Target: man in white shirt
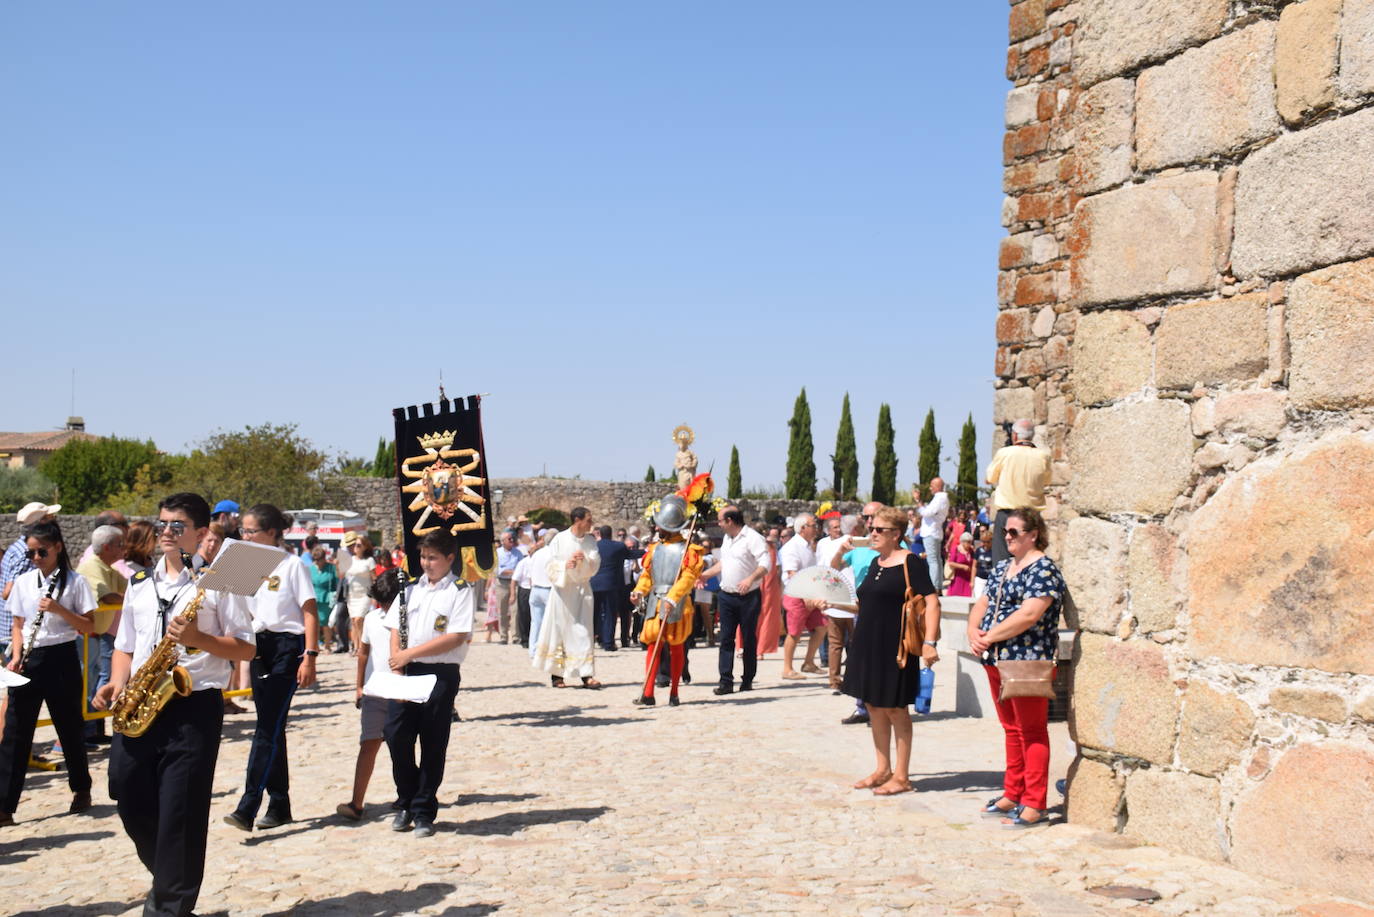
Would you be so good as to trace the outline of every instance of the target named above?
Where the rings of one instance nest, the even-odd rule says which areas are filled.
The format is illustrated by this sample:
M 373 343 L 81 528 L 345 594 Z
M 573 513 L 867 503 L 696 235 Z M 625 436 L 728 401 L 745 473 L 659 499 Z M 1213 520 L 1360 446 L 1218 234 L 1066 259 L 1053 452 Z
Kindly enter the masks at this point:
M 817 563 L 823 566 L 830 566 L 834 556 L 843 538 L 843 522 L 841 514 L 837 511 L 833 511 L 824 515 L 822 519 L 826 534 L 817 543 L 815 549 Z
M 538 546 L 530 556 L 527 572 L 530 584 L 530 596 L 531 622 L 529 632 L 528 648 L 530 657 L 534 658 L 552 587 L 552 582 L 547 566 L 550 555 L 547 544 L 558 534 L 556 530 L 546 529 L 537 542 Z
M 804 675 L 794 669 L 794 658 L 799 638 L 806 633 L 810 634 L 801 672 L 818 673 L 822 671 L 814 662 L 823 627 L 824 617 L 821 611 L 803 601 L 784 594 L 782 601 L 787 635 L 784 642 L 783 678 L 791 680 L 804 679 Z M 818 521 L 808 512 L 797 516 L 793 522 L 797 534 L 788 540 L 778 552 L 784 589 L 792 576 L 800 570 L 817 565 L 815 546 L 819 531 Z
M 751 691 L 757 668 L 758 617 L 761 609 L 761 584 L 772 565 L 767 544 L 759 533 L 745 525 L 744 515 L 737 506 L 729 505 L 718 511 L 718 523 L 725 534 L 719 553 L 719 560 L 700 574 L 703 581 L 717 575 L 721 578 L 718 596 L 719 620 L 719 686 L 713 690 L 717 696 L 733 693 L 733 664 L 736 628 L 740 633 L 744 660 L 740 691 Z
M 943 562 L 941 550 L 944 524 L 949 513 L 950 506 L 948 496 L 944 491 L 944 481 L 939 477 L 933 477 L 928 485 L 932 495 L 930 503 L 920 503 L 918 509 L 921 520 L 919 535 L 924 548 L 932 582 L 939 595 L 943 581 Z M 919 502 L 919 492 L 916 496 Z

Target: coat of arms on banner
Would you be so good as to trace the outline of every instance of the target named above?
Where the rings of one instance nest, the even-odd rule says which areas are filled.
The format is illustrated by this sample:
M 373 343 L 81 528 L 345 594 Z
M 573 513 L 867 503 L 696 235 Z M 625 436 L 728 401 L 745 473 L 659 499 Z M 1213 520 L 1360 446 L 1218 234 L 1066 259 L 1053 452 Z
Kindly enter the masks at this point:
M 488 502 L 488 476 L 486 470 L 478 395 L 452 401 L 442 396 L 437 405 L 428 403 L 394 410 L 398 481 L 402 498 L 401 514 L 405 550 L 410 572 L 418 571 L 418 541 L 424 535 L 441 529 L 455 536 L 460 550 L 453 572 L 469 582 L 491 575 L 495 562 L 494 529 Z

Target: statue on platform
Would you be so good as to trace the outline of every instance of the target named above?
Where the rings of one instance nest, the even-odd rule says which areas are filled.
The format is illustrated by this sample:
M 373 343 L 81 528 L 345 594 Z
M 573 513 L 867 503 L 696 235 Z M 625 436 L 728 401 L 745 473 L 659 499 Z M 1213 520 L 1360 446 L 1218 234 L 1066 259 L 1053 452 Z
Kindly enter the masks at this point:
M 694 441 L 694 432 L 687 424 L 681 424 L 673 430 L 673 439 L 678 447 L 674 464 L 679 488 L 685 490 L 689 487 L 697 469 L 697 457 L 689 448 Z

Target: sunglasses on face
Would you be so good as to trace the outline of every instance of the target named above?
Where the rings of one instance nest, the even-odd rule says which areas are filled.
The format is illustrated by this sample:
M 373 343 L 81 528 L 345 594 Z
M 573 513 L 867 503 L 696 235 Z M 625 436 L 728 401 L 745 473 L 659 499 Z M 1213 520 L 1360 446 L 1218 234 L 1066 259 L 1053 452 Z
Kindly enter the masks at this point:
M 40 559 L 46 559 L 50 552 L 45 548 L 40 548 L 38 549 L 31 549 L 26 551 L 25 555 L 29 560 Z
M 871 526 L 870 528 L 870 532 L 875 533 L 882 533 L 887 532 L 892 533 L 896 533 L 900 531 L 900 529 L 895 527 Z
M 159 520 L 153 524 L 153 530 L 155 534 L 160 535 L 169 530 L 173 536 L 178 537 L 184 534 L 187 529 L 186 523 L 180 520 L 172 521 L 167 521 Z
M 1004 538 L 1010 539 L 1019 537 L 1023 534 L 1027 534 L 1029 532 L 1009 527 L 1004 530 Z

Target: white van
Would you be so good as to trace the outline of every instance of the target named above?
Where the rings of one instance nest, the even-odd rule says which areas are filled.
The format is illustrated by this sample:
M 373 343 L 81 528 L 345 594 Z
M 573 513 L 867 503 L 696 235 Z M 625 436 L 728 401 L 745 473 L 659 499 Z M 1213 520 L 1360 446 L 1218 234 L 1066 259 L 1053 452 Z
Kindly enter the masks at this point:
M 307 535 L 307 525 L 313 522 L 316 526 L 316 535 L 324 546 L 337 555 L 341 546 L 344 535 L 350 531 L 362 536 L 368 535 L 366 521 L 360 513 L 348 511 L 312 509 L 286 510 L 293 519 L 292 527 L 284 534 L 284 541 L 294 550 L 299 551 Z

